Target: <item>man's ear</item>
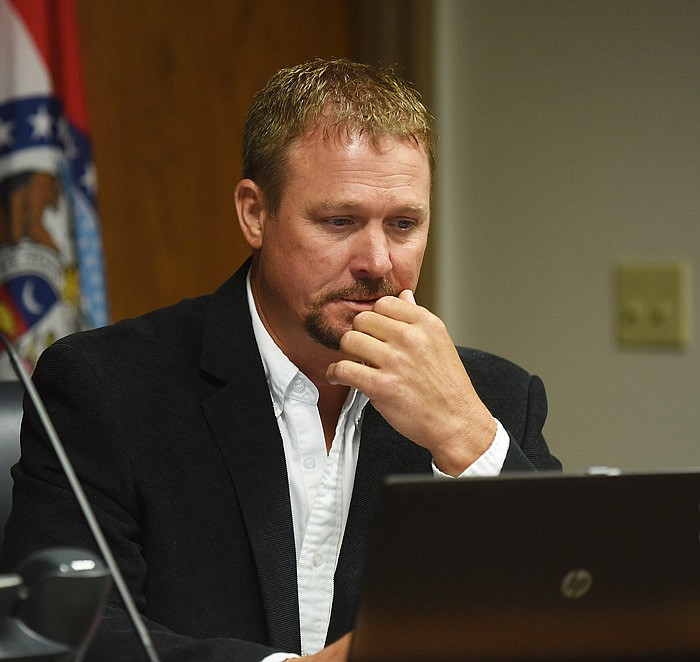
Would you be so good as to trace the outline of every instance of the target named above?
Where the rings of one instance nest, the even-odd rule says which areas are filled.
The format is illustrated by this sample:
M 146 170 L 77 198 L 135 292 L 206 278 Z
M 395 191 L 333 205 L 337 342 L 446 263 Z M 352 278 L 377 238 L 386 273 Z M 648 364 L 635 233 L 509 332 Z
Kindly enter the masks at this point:
M 243 179 L 238 184 L 235 190 L 235 203 L 240 227 L 245 238 L 250 247 L 255 251 L 261 248 L 265 221 L 268 217 L 263 193 L 259 186 L 251 179 Z

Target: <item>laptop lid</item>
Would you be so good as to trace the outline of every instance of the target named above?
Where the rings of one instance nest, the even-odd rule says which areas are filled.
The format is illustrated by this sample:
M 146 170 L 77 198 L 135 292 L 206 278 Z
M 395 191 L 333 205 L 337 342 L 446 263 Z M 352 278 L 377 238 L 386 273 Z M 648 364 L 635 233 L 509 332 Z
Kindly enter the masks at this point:
M 648 659 L 700 659 L 700 471 L 683 471 L 653 474 L 594 475 L 535 474 L 439 481 L 431 477 L 392 477 L 385 483 L 370 545 L 350 656 L 351 662 L 390 662 L 404 660 L 501 662 Z

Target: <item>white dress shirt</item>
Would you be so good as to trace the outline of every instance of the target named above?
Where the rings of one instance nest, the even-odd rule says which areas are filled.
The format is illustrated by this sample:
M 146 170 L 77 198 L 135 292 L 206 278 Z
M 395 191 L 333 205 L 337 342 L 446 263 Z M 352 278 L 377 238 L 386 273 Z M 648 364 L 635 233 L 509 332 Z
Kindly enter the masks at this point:
M 356 389 L 351 389 L 341 410 L 330 451 L 326 449 L 325 438 L 317 405 L 319 394 L 315 386 L 286 356 L 275 343 L 265 328 L 256 309 L 248 277 L 248 301 L 255 336 L 267 379 L 274 411 L 282 439 L 288 476 L 297 561 L 297 574 L 302 655 L 310 655 L 324 648 L 333 599 L 333 580 L 348 514 L 359 449 L 362 418 L 368 398 Z M 497 420 L 497 434 L 490 448 L 464 472 L 462 476 L 497 475 L 501 470 L 509 444 L 508 435 Z M 264 658 L 263 662 L 280 662 L 296 655 L 285 653 L 275 653 Z M 433 470 L 436 475 L 443 475 L 433 463 Z

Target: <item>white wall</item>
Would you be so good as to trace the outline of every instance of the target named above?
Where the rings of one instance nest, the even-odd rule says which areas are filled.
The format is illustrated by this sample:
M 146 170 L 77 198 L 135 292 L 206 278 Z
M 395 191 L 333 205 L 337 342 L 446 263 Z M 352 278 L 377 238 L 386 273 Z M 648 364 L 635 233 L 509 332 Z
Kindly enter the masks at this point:
M 486 349 L 509 357 L 544 378 L 550 400 L 550 417 L 545 432 L 551 447 L 570 471 L 601 464 L 637 469 L 700 465 L 700 330 L 698 301 L 700 262 L 700 2 L 692 0 L 435 0 L 436 86 L 435 108 L 440 136 L 434 238 L 438 246 L 438 308 L 457 342 Z M 694 336 L 686 352 L 620 350 L 614 339 L 612 268 L 627 257 L 688 259 L 693 271 Z

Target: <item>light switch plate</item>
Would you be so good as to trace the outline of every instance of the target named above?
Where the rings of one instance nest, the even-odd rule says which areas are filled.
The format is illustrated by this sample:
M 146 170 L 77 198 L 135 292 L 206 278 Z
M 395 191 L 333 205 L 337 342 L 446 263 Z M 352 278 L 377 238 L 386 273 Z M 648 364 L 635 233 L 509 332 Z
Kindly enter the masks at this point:
M 619 345 L 627 347 L 651 347 L 683 349 L 688 346 L 690 339 L 691 300 L 690 291 L 690 265 L 682 260 L 665 262 L 628 262 L 618 265 L 616 271 L 617 307 L 617 333 Z

